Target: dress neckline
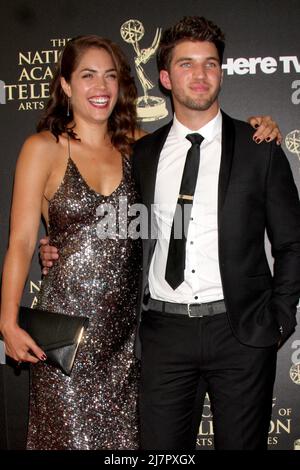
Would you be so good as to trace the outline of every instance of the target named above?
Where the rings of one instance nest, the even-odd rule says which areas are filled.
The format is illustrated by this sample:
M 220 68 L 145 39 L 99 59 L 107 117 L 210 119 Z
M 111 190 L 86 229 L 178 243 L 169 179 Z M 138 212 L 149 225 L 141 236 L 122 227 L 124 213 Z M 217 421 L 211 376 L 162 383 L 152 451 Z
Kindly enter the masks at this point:
M 70 137 L 69 135 L 67 136 L 68 142 L 68 167 L 70 161 L 73 165 L 81 180 L 88 190 L 93 193 L 99 197 L 103 198 L 107 198 L 112 197 L 122 184 L 123 182 L 125 169 L 124 168 L 124 158 L 122 154 L 121 155 L 122 168 L 121 171 L 121 178 L 119 183 L 116 187 L 109 195 L 105 195 L 101 193 L 100 193 L 91 187 L 91 186 L 83 176 L 77 165 L 73 159 L 72 160 L 71 153 Z
M 89 191 L 93 193 L 97 196 L 103 198 L 107 198 L 111 197 L 116 193 L 123 183 L 124 177 L 124 158 L 121 154 L 122 164 L 122 172 L 121 179 L 117 186 L 115 188 L 109 195 L 105 195 L 96 191 L 96 190 L 92 188 L 83 176 L 74 160 L 69 155 L 68 159 L 68 163 L 67 168 L 70 164 L 73 166 L 79 177 L 82 182 Z

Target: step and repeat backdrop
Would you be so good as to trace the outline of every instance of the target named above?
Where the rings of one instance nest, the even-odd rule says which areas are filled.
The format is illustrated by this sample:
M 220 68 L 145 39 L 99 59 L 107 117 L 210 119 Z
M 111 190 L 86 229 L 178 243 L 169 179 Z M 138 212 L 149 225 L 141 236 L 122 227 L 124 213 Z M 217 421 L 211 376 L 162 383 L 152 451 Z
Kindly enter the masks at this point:
M 139 92 L 137 107 L 142 127 L 150 132 L 169 121 L 172 115 L 171 103 L 159 88 L 155 54 L 162 30 L 185 15 L 203 15 L 217 23 L 226 33 L 227 42 L 224 63 L 224 81 L 221 99 L 222 108 L 233 117 L 245 120 L 251 115 L 270 114 L 279 124 L 284 137 L 283 147 L 290 162 L 295 179 L 300 189 L 300 31 L 299 26 L 300 0 L 184 0 L 84 0 L 15 0 L 11 2 L 0 0 L 1 42 L 0 67 L 0 215 L 1 240 L 0 245 L 0 261 L 2 266 L 8 239 L 10 206 L 15 164 L 22 143 L 27 136 L 35 132 L 35 126 L 49 96 L 49 86 L 61 49 L 70 38 L 82 34 L 97 34 L 111 38 L 121 46 L 129 59 Z M 273 412 L 269 433 L 269 449 L 300 450 L 300 326 L 279 351 L 277 376 L 273 401 Z M 0 449 L 21 449 L 25 447 L 28 403 L 28 370 L 24 368 L 16 372 L 10 363 L 0 365 Z M 198 438 L 198 449 L 214 449 L 212 417 L 207 396 Z M 40 286 L 41 273 L 37 254 L 35 254 L 22 302 L 33 306 Z M 266 247 L 271 264 L 270 250 L 266 241 Z M 41 223 L 40 236 L 46 233 Z

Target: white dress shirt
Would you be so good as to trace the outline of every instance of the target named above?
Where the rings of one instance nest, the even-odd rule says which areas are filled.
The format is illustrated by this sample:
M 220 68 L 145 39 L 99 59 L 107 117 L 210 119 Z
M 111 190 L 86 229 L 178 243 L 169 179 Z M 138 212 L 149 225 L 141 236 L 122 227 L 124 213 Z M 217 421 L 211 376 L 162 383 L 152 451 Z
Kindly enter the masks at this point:
M 208 124 L 196 131 L 188 129 L 178 121 L 175 115 L 173 123 L 161 153 L 158 165 L 153 212 L 157 241 L 150 267 L 149 278 L 150 293 L 152 298 L 165 301 L 183 303 L 204 303 L 223 299 L 223 293 L 219 268 L 218 247 L 217 205 L 218 197 L 218 185 L 221 151 L 222 116 L 220 111 Z M 165 274 L 171 230 L 181 182 L 186 155 L 192 144 L 184 137 L 188 134 L 197 132 L 205 138 L 200 147 L 200 164 L 187 236 L 186 249 L 186 263 L 183 283 L 174 291 L 165 280 Z

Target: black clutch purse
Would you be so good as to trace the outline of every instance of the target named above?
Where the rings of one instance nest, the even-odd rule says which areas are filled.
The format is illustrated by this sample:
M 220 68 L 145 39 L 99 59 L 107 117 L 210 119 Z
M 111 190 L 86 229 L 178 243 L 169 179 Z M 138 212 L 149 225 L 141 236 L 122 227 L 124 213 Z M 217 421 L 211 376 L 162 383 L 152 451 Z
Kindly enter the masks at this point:
M 47 355 L 47 362 L 59 367 L 66 375 L 70 375 L 74 362 L 77 351 L 79 345 L 84 331 L 87 327 L 89 319 L 86 317 L 73 316 L 36 309 L 21 306 L 19 310 L 19 326 L 27 332 Z

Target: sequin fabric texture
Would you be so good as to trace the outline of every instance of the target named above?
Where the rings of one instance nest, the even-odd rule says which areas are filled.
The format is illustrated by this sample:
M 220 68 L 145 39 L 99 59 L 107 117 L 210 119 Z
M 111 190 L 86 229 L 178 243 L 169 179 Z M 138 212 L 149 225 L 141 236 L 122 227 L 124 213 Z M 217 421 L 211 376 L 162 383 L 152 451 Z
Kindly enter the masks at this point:
M 131 162 L 123 156 L 123 176 L 120 185 L 110 196 L 103 196 L 91 189 L 81 175 L 74 162 L 69 158 L 64 178 L 49 205 L 49 226 L 50 240 L 59 250 L 59 260 L 43 280 L 37 307 L 72 315 L 89 316 L 89 325 L 78 351 L 70 378 L 53 366 L 41 362 L 31 368 L 31 381 L 29 427 L 27 449 L 53 450 L 74 449 L 90 450 L 107 449 L 138 449 L 138 431 L 137 398 L 139 374 L 139 365 L 134 356 L 133 350 L 138 283 L 141 258 L 141 242 L 130 238 L 98 239 L 97 226 L 104 216 L 97 216 L 97 207 L 107 203 L 115 208 L 115 228 L 131 223 L 125 212 L 119 209 L 119 197 L 126 197 L 129 206 L 137 202 L 137 195 L 131 175 Z

